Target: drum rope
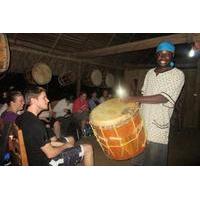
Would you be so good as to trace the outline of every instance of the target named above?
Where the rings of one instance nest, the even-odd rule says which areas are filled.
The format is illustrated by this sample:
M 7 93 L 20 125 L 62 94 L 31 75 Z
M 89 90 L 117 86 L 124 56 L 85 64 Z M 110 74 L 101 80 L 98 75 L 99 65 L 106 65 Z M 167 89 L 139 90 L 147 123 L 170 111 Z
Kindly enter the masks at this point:
M 116 130 L 116 126 L 114 126 L 114 131 L 116 135 L 117 138 L 120 138 L 120 142 L 119 140 L 120 146 L 122 146 L 122 140 L 118 133 L 117 128 Z M 123 156 L 124 155 L 124 148 L 122 148 L 123 151 L 121 151 L 121 156 Z
M 127 142 L 123 143 L 122 142 L 120 146 L 112 145 L 109 147 L 119 147 L 124 146 L 137 139 L 137 136 Z M 110 139 L 109 137 L 109 139 L 98 136 L 95 136 L 99 139 L 98 140 L 101 140 L 106 141 Z M 114 138 L 115 137 L 112 137 L 112 141 Z M 103 142 L 102 145 L 104 145 Z M 120 137 L 120 139 L 121 139 L 121 138 Z M 101 142 L 102 141 L 100 141 L 100 142 Z
M 108 143 L 108 140 L 106 138 L 104 134 L 104 132 L 102 128 L 100 127 L 101 132 L 103 136 L 104 139 L 105 137 L 106 141 L 105 139 L 106 145 L 104 145 L 108 147 L 105 149 L 108 149 L 108 153 L 109 151 L 114 158 L 114 154 L 110 147 Z M 99 140 L 99 142 L 100 142 L 100 141 Z M 103 144 L 102 143 L 102 145 L 103 145 Z

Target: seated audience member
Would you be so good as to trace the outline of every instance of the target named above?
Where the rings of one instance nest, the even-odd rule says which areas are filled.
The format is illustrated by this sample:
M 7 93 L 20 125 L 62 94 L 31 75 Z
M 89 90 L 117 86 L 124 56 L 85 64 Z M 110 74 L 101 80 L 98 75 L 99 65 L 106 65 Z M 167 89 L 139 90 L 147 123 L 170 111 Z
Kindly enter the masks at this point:
M 8 107 L 7 107 L 6 111 L 3 112 L 1 116 L 2 119 L 7 122 L 15 122 L 16 119 L 18 115 L 19 111 L 22 111 L 24 106 L 24 98 L 21 92 L 19 91 L 12 91 L 8 93 L 7 99 L 7 103 Z
M 81 92 L 79 97 L 74 101 L 72 111 L 74 117 L 78 122 L 82 131 L 84 130 L 85 125 L 89 118 L 89 111 L 87 98 L 87 94 L 85 92 Z
M 68 99 L 64 98 L 62 99 L 56 103 L 52 110 L 56 119 L 56 122 L 59 122 L 60 126 L 60 137 L 62 137 L 73 136 L 76 141 L 80 138 L 79 137 L 78 130 L 79 126 L 77 122 L 72 115 L 72 108 L 73 102 L 72 104 L 71 100 L 66 100 Z M 56 130 L 58 130 L 59 127 L 57 126 Z
M 60 100 L 59 100 L 53 108 L 53 112 L 55 113 L 55 118 L 64 117 L 66 117 L 64 116 L 72 112 L 72 103 L 65 98 L 64 98 Z
M 1 105 L 0 110 L 0 115 L 1 117 L 2 113 L 6 111 L 8 107 L 7 103 L 5 103 Z
M 0 113 L 0 117 L 4 111 L 7 111 L 5 110 L 9 107 L 8 106 L 6 102 L 7 96 L 7 92 L 3 92 L 1 99 Z
M 1 118 L 2 119 L 4 123 L 4 127 L 2 136 L 0 142 L 1 149 L 0 152 L 1 155 L 0 156 L 1 163 L 3 163 L 4 157 L 7 155 L 9 155 L 8 150 L 8 137 L 9 137 L 8 133 L 13 121 L 14 123 L 18 115 L 18 112 L 23 110 L 24 104 L 24 98 L 21 92 L 17 91 L 9 91 L 7 97 L 7 106 L 8 104 L 7 110 L 2 113 Z
M 100 104 L 100 102 L 98 98 L 97 97 L 97 93 L 94 91 L 91 96 L 91 97 L 88 102 L 89 109 L 92 110 L 98 105 Z
M 111 93 L 108 94 L 108 99 L 112 99 L 113 98 L 113 94 Z
M 26 111 L 16 119 L 16 124 L 22 129 L 29 165 L 37 166 L 48 165 L 75 165 L 79 163 L 83 159 L 84 165 L 93 165 L 93 153 L 92 146 L 88 144 L 84 144 L 74 147 L 74 141 L 72 137 L 67 138 L 68 142 L 65 143 L 55 142 L 56 137 L 48 138 L 46 129 L 42 121 L 37 118 L 38 114 L 43 110 L 48 109 L 48 103 L 49 101 L 46 95 L 46 90 L 40 87 L 34 87 L 36 88 L 29 89 L 26 93 L 25 97 L 26 103 L 28 107 Z
M 108 94 L 108 90 L 104 89 L 102 95 L 99 100 L 100 102 L 101 103 L 102 103 L 107 100 L 109 99 Z

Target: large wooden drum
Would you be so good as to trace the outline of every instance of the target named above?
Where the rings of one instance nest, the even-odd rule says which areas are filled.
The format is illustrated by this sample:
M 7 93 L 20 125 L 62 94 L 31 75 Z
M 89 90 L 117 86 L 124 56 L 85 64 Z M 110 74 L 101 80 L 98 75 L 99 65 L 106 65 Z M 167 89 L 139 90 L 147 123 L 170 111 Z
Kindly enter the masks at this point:
M 107 73 L 105 77 L 105 83 L 106 87 L 111 88 L 113 88 L 115 84 L 115 80 L 113 74 L 109 73 Z
M 103 81 L 102 76 L 102 72 L 98 69 L 94 69 L 96 70 L 93 70 L 86 72 L 83 78 L 83 83 L 88 86 L 93 86 L 91 87 L 97 86 L 97 87 L 101 85 L 102 83 L 102 79 Z
M 65 86 L 72 84 L 76 81 L 77 77 L 75 72 L 71 71 L 68 71 L 64 73 L 59 76 L 58 77 L 58 81 L 60 85 L 64 87 Z
M 6 35 L 2 34 L 0 34 L 0 75 L 2 76 L 3 73 L 7 71 L 9 67 L 10 55 L 9 47 Z
M 50 68 L 47 64 L 43 63 L 38 63 L 34 65 L 31 71 L 27 71 L 25 74 L 25 78 L 30 84 L 34 84 L 43 85 L 48 84 L 51 80 L 52 76 L 52 72 Z
M 97 140 L 100 145 L 102 149 L 108 157 L 117 160 L 124 160 L 129 159 L 137 155 L 143 151 L 145 147 L 146 141 L 146 137 L 144 129 L 142 120 L 139 113 L 139 107 L 137 103 L 123 103 L 119 98 L 114 98 L 103 103 L 98 106 L 91 112 L 90 117 L 90 123 L 92 127 Z

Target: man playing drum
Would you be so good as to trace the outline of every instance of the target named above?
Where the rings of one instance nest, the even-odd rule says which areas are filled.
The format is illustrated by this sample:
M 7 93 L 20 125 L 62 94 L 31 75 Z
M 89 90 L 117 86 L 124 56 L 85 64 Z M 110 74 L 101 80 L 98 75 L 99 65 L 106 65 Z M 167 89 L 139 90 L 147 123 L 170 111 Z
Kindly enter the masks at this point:
M 147 146 L 144 153 L 133 159 L 133 165 L 167 165 L 168 145 L 168 140 L 170 124 L 170 119 L 172 115 L 174 108 L 175 103 L 178 98 L 184 84 L 185 78 L 183 72 L 175 67 L 174 66 L 173 58 L 174 58 L 175 47 L 172 43 L 167 41 L 163 41 L 158 45 L 156 50 L 157 64 L 156 68 L 151 69 L 147 72 L 142 89 L 142 96 L 134 96 L 127 99 L 124 101 L 135 101 L 141 103 L 141 113 L 143 118 L 146 131 L 147 135 Z

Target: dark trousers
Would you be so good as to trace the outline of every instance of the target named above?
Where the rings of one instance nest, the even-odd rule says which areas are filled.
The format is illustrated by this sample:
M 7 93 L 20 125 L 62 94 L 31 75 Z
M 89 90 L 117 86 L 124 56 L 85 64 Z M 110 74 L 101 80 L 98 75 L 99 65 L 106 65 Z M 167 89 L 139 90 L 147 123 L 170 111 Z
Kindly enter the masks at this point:
M 168 154 L 168 145 L 166 144 L 162 144 L 151 142 L 149 142 L 146 147 L 144 151 L 144 152 L 139 155 L 135 157 L 131 160 L 131 164 L 135 166 L 167 166 Z

